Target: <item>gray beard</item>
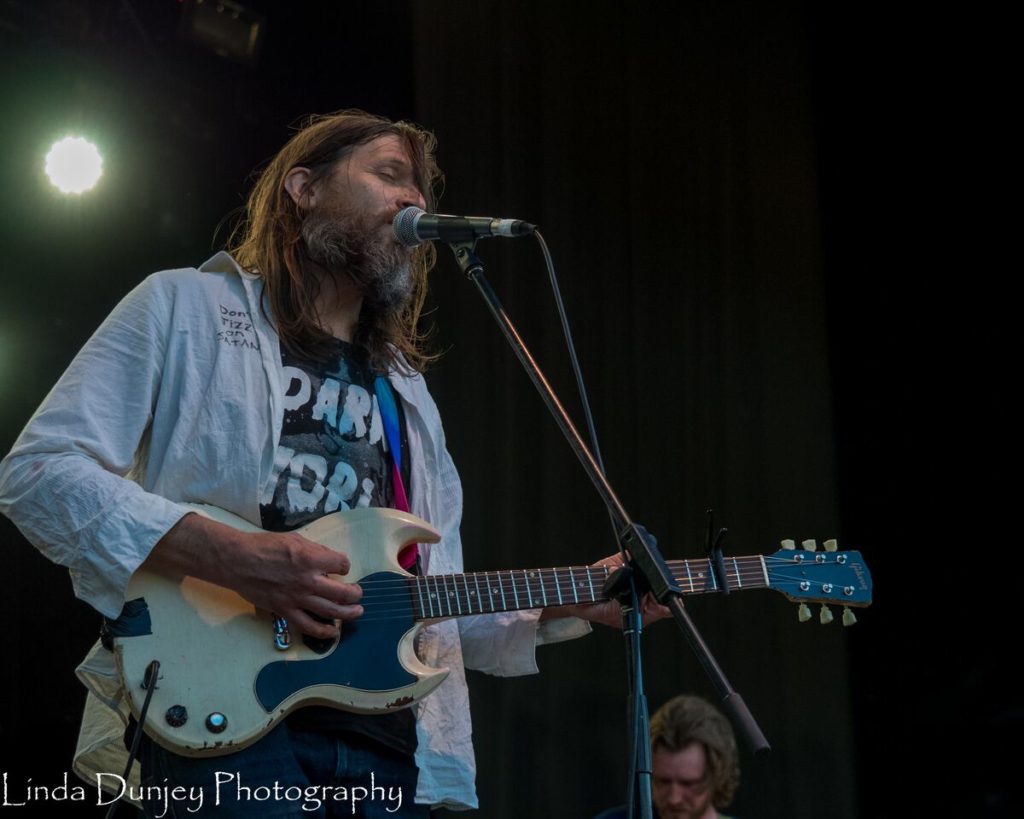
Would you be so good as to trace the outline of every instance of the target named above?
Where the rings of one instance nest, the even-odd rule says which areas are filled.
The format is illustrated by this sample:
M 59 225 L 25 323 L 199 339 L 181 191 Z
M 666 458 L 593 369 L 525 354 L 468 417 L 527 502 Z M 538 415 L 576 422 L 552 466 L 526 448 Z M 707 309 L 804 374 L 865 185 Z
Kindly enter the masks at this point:
M 361 288 L 364 300 L 377 309 L 400 310 L 406 306 L 411 296 L 413 287 L 410 250 L 381 236 L 365 216 L 340 207 L 320 206 L 309 213 L 303 223 L 301 231 L 307 253 L 312 260 L 335 276 L 347 276 Z

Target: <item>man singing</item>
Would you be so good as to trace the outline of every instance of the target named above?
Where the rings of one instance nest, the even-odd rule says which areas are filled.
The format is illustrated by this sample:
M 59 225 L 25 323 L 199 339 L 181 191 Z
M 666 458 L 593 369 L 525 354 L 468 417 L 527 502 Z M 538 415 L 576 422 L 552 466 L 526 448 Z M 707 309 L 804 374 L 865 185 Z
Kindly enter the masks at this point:
M 229 246 L 197 269 L 168 270 L 148 277 L 120 303 L 76 357 L 0 466 L 0 508 L 49 559 L 69 567 L 76 594 L 111 621 L 121 615 L 128 581 L 139 566 L 188 575 L 232 589 L 259 609 L 282 617 L 293 633 L 329 639 L 362 614 L 360 585 L 334 578 L 349 571 L 349 558 L 291 531 L 327 513 L 367 506 L 405 509 L 428 521 L 443 537 L 405 556 L 410 571 L 431 574 L 462 572 L 461 485 L 445 444 L 439 414 L 420 373 L 430 359 L 417 328 L 434 248 L 405 249 L 394 238 L 391 223 L 399 209 L 412 205 L 431 211 L 438 172 L 432 135 L 417 127 L 352 110 L 313 119 L 269 162 L 248 198 L 246 218 Z M 298 709 L 253 745 L 226 757 L 184 758 L 144 738 L 137 773 L 143 783 L 211 788 L 217 771 L 232 771 L 249 786 L 366 785 L 372 771 L 378 784 L 403 790 L 401 816 L 427 816 L 430 806 L 477 807 L 465 666 L 504 676 L 536 672 L 535 646 L 586 634 L 589 620 L 618 624 L 616 603 L 477 616 L 435 623 L 424 630 L 415 649 L 425 664 L 452 669 L 447 681 L 413 708 L 383 715 L 357 715 L 318 706 Z M 89 692 L 75 760 L 75 772 L 92 782 L 97 773 L 121 772 L 126 758 L 123 738 L 129 713 L 110 651 L 98 642 L 77 671 Z M 207 799 L 202 810 L 224 816 L 311 816 L 297 802 L 247 802 Z M 249 534 L 192 512 L 191 502 L 216 505 L 266 530 Z M 394 803 L 364 801 L 359 806 L 366 816 L 395 816 Z M 336 806 L 339 815 L 352 816 L 348 802 Z M 164 804 L 144 806 L 154 816 Z

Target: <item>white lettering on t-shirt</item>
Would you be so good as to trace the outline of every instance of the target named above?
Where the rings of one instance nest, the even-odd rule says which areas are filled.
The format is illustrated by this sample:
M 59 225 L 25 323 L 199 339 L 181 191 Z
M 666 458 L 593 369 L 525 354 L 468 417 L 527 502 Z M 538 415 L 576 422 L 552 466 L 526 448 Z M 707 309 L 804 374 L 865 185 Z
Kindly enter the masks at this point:
M 336 379 L 324 378 L 318 393 L 316 402 L 312 409 L 312 419 L 317 420 L 325 420 L 329 427 L 337 427 L 337 412 L 341 385 Z
M 311 392 L 311 384 L 309 375 L 301 369 L 291 366 L 284 366 L 283 375 L 287 382 L 284 399 L 284 410 L 289 411 L 297 409 L 305 404 L 309 399 Z M 296 394 L 292 395 L 292 388 L 297 380 L 299 384 Z
M 373 403 L 367 390 L 356 385 L 349 385 L 345 398 L 343 413 L 338 421 L 337 430 L 343 435 L 351 435 L 355 438 L 361 438 L 367 434 L 366 416 L 373 410 Z
M 271 475 L 264 488 L 261 504 L 271 504 L 273 500 L 281 474 L 289 465 L 294 455 L 294 450 L 283 445 L 279 445 L 274 458 Z
M 326 514 L 341 509 L 346 511 L 351 508 L 348 503 L 355 491 L 357 484 L 357 476 L 352 466 L 339 460 L 327 484 L 327 497 L 324 509 Z
M 322 484 L 327 472 L 327 463 L 325 458 L 319 455 L 304 453 L 299 453 L 292 458 L 289 465 L 290 469 L 287 492 L 288 499 L 291 511 L 313 511 L 325 493 L 325 489 Z M 303 473 L 307 467 L 314 473 L 315 477 L 311 490 L 307 491 L 302 488 Z

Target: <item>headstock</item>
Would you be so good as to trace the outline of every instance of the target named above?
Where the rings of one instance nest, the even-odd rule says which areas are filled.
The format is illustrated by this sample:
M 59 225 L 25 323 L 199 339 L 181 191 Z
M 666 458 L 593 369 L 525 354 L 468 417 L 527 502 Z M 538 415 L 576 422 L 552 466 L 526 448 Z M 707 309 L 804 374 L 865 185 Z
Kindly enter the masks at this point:
M 856 623 L 856 618 L 850 607 L 865 607 L 871 604 L 872 581 L 870 573 L 860 553 L 855 551 L 839 552 L 836 539 L 824 541 L 824 551 L 818 551 L 816 540 L 804 540 L 798 550 L 794 540 L 782 540 L 782 550 L 764 557 L 770 587 L 782 593 L 792 600 L 800 603 L 798 616 L 801 623 L 808 621 L 812 615 L 807 602 L 822 603 L 818 618 L 823 625 L 835 619 L 827 604 L 843 605 L 842 623 L 846 626 Z

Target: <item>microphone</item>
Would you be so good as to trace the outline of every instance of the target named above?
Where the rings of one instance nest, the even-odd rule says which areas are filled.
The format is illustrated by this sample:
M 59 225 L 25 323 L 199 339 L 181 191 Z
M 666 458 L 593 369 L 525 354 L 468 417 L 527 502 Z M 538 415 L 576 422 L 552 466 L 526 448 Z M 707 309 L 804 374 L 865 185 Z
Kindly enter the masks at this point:
M 400 211 L 393 220 L 393 229 L 398 242 L 407 247 L 415 247 L 424 242 L 438 239 L 449 242 L 464 241 L 482 237 L 515 237 L 533 234 L 537 226 L 521 220 L 503 219 L 484 217 L 466 217 L 438 214 L 429 214 L 415 206 L 409 206 Z

